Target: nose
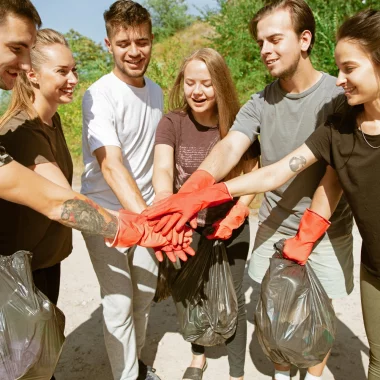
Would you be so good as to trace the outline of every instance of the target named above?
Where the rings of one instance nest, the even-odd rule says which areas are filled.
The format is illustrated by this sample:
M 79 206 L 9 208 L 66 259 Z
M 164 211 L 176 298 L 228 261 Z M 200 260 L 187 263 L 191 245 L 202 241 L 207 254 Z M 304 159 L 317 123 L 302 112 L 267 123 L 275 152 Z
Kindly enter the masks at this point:
M 76 85 L 77 84 L 79 80 L 78 78 L 78 74 L 76 72 L 70 71 L 68 78 L 68 82 L 73 85 Z
M 336 82 L 336 86 L 343 86 L 347 81 L 346 77 L 345 76 L 342 72 L 343 71 L 339 71 L 338 76 Z
M 139 54 L 139 50 L 136 44 L 135 43 L 131 43 L 130 47 L 129 48 L 128 54 L 131 56 L 138 56 Z
M 19 65 L 18 63 L 19 69 L 20 69 L 24 71 L 30 71 L 32 67 L 31 62 L 30 51 L 26 49 L 23 50 L 25 50 L 19 59 Z
M 196 83 L 194 88 L 193 93 L 194 94 L 198 95 L 202 93 L 202 87 L 200 83 Z
M 264 55 L 268 55 L 272 53 L 272 43 L 271 43 L 268 41 L 264 41 L 261 48 L 261 55 L 266 56 Z

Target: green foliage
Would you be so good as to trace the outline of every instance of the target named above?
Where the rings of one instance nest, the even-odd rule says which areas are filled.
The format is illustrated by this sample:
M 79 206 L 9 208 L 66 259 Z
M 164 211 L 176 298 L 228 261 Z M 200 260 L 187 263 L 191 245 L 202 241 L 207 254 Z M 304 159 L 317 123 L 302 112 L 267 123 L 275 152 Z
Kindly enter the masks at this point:
M 183 29 L 190 25 L 195 19 L 187 13 L 188 7 L 185 0 L 145 0 L 144 5 L 149 11 L 152 18 L 153 28 L 153 32 L 157 41 L 161 41 L 164 39 L 173 35 L 178 31 Z

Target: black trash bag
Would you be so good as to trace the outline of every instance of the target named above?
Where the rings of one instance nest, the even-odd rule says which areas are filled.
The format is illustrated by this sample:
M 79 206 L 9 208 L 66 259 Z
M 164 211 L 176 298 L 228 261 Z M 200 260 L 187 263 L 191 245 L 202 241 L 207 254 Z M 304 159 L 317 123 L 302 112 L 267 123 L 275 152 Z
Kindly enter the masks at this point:
M 159 262 L 159 267 L 157 285 L 155 295 L 153 301 L 158 303 L 170 297 L 171 295 L 171 290 L 173 282 L 179 273 L 180 266 L 179 259 L 176 267 L 176 263 L 171 262 L 164 253 L 164 258 L 162 262 Z
M 300 368 L 308 368 L 322 362 L 332 346 L 336 335 L 336 319 L 334 310 L 329 298 L 309 264 L 302 266 L 290 260 L 282 258 L 282 253 L 284 238 L 274 245 L 276 252 L 270 260 L 270 265 L 262 281 L 260 298 L 255 314 L 256 333 L 260 344 L 265 354 L 272 362 L 280 364 L 290 363 Z
M 238 305 L 229 264 L 224 243 L 217 240 L 209 240 L 202 236 L 195 256 L 189 258 L 171 285 L 171 292 L 176 306 L 181 332 L 185 340 L 194 343 L 204 346 L 213 346 L 223 343 L 234 334 L 236 329 Z
M 47 297 L 34 286 L 30 264 L 32 255 L 25 251 L 20 251 L 10 256 L 0 256 L 0 380 L 7 380 L 21 379 L 26 380 L 45 380 L 51 378 L 59 358 L 64 340 L 64 326 L 65 322 L 63 313 L 50 302 Z

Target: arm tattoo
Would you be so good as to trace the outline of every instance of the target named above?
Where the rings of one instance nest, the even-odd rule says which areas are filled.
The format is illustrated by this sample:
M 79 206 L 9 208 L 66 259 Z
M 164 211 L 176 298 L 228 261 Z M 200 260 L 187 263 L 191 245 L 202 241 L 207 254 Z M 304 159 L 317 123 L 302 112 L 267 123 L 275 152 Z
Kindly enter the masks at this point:
M 306 163 L 306 161 L 305 157 L 301 156 L 297 157 L 292 157 L 289 162 L 289 166 L 292 172 L 297 172 L 301 170 L 305 167 Z
M 81 199 L 70 199 L 63 203 L 61 218 L 61 222 L 65 225 L 90 234 L 97 234 L 109 238 L 114 238 L 117 232 L 118 226 L 118 221 L 116 216 L 110 214 L 88 199 L 83 200 Z

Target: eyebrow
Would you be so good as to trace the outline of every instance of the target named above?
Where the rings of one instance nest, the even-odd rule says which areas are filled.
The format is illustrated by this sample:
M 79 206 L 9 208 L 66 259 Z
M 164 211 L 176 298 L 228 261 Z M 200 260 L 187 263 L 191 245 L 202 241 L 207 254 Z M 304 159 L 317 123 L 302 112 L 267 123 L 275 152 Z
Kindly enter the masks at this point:
M 149 41 L 149 38 L 147 37 L 144 37 L 136 39 L 136 41 Z M 122 43 L 128 42 L 132 41 L 128 39 L 124 39 L 122 40 L 117 40 L 116 43 Z
M 285 34 L 281 33 L 275 33 L 271 35 L 266 38 L 267 39 L 272 39 L 276 37 L 282 36 Z M 256 42 L 261 42 L 264 40 L 262 39 L 257 39 Z
M 29 47 L 28 44 L 24 43 L 26 42 L 20 41 L 11 41 L 6 44 L 8 45 L 17 45 L 21 46 L 25 48 L 28 48 Z
M 357 62 L 348 60 L 349 61 L 345 61 L 340 64 L 344 65 L 353 64 L 357 64 Z

